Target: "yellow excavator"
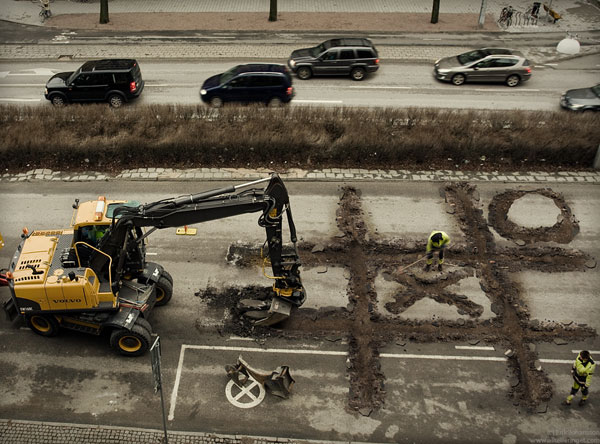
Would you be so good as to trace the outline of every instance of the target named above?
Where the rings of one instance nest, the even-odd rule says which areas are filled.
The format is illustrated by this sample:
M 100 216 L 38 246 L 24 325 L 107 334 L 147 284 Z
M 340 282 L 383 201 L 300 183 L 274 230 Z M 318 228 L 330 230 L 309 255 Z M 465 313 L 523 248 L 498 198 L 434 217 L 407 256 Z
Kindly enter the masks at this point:
M 76 199 L 70 229 L 23 231 L 22 239 L 11 261 L 5 276 L 12 297 L 3 306 L 11 321 L 20 315 L 35 333 L 48 337 L 56 335 L 61 327 L 99 335 L 109 328 L 111 346 L 124 356 L 142 355 L 150 347 L 152 328 L 147 319 L 154 307 L 168 304 L 173 294 L 173 278 L 161 265 L 146 260 L 146 238 L 155 230 L 216 220 L 246 213 L 259 212 L 258 224 L 266 230 L 266 263 L 271 265 L 273 282 L 271 298 L 267 300 L 244 300 L 240 307 L 249 321 L 257 325 L 273 325 L 290 316 L 292 309 L 303 304 L 306 296 L 300 277 L 300 263 L 296 246 L 297 238 L 286 187 L 276 173 L 269 177 L 250 182 L 141 205 L 134 201 L 110 200 L 100 197 L 95 201 L 80 203 Z M 285 248 L 282 236 L 284 213 L 287 220 L 292 248 Z

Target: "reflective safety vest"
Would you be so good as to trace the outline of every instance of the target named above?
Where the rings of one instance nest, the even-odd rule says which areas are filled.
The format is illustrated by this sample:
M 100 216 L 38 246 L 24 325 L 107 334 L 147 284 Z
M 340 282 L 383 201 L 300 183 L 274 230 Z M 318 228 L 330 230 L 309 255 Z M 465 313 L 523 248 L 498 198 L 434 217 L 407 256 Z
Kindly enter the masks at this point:
M 589 387 L 591 383 L 592 376 L 594 372 L 595 368 L 595 363 L 591 357 L 585 364 L 579 354 L 573 365 L 573 373 L 575 377 L 580 384 L 584 384 Z
M 433 250 L 438 250 L 442 248 L 443 248 L 450 243 L 450 239 L 449 237 L 445 232 L 441 231 L 433 231 L 430 235 L 428 239 L 426 250 L 428 252 L 429 252 Z M 432 237 L 437 233 L 441 233 L 442 237 L 441 241 L 437 242 L 433 242 Z

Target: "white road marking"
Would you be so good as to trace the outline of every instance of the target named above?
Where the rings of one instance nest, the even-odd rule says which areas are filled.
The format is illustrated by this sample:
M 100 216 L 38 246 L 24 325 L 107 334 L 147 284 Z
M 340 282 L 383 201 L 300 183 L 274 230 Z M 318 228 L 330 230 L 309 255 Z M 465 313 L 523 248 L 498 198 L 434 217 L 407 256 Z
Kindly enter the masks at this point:
M 549 66 L 556 66 L 559 64 L 555 63 L 547 63 L 544 65 Z
M 146 255 L 155 256 L 159 253 L 153 252 L 147 252 Z
M 501 92 L 506 93 L 508 89 L 492 89 L 476 88 L 475 91 L 488 92 Z M 529 89 L 519 88 L 518 91 L 521 92 L 540 92 L 540 90 L 538 89 Z
M 600 351 L 598 351 L 590 350 L 589 353 L 592 354 L 600 354 Z M 581 350 L 571 350 L 572 354 L 573 353 L 579 354 Z
M 190 349 L 207 350 L 230 351 L 243 351 L 263 353 L 297 354 L 327 355 L 332 356 L 346 356 L 348 353 L 344 351 L 310 350 L 306 349 L 270 349 L 253 347 L 225 346 L 213 346 L 191 345 L 184 345 L 185 347 Z
M 439 41 L 443 39 L 440 38 L 423 38 L 424 41 Z
M 176 374 L 173 391 L 172 392 L 168 420 L 173 421 L 174 415 L 183 367 L 184 357 L 186 349 L 197 350 L 230 351 L 265 353 L 294 354 L 324 355 L 329 356 L 347 356 L 349 352 L 341 351 L 313 350 L 301 349 L 271 349 L 251 347 L 190 345 L 182 344 Z M 380 358 L 411 359 L 445 360 L 466 361 L 480 361 L 503 362 L 508 361 L 508 357 L 473 356 L 441 355 L 380 353 Z M 571 364 L 573 360 L 547 359 L 539 359 L 540 363 L 557 364 Z M 600 353 L 594 351 L 590 353 Z
M 42 100 L 40 99 L 28 99 L 10 98 L 0 98 L 0 101 L 9 102 L 39 102 Z
M 254 338 L 248 337 L 242 337 L 234 336 L 230 336 L 228 340 L 245 341 L 254 341 Z
M 227 384 L 225 390 L 226 397 L 230 403 L 239 408 L 247 409 L 252 408 L 258 405 L 263 401 L 266 394 L 266 391 L 263 385 L 258 382 L 250 375 L 246 386 L 240 387 L 235 384 L 233 380 L 230 380 Z M 252 391 L 255 387 L 258 388 L 258 395 L 255 395 Z M 233 393 L 234 388 L 239 390 L 238 394 L 234 396 Z M 249 398 L 249 402 L 242 401 L 243 398 Z
M 181 348 L 179 360 L 174 384 L 174 388 L 171 397 L 171 403 L 168 418 L 169 421 L 172 421 L 174 418 L 174 413 L 178 391 L 179 386 L 181 378 L 181 374 L 183 365 L 185 350 L 187 347 L 184 343 Z
M 293 99 L 293 103 L 331 103 L 340 104 L 344 102 L 340 100 L 309 100 Z
M 458 345 L 454 347 L 456 348 L 454 349 L 461 350 L 484 350 L 495 351 L 495 348 L 492 346 L 462 346 Z
M 353 86 L 347 87 L 350 89 L 413 89 L 413 87 L 399 86 L 378 86 L 356 85 L 358 86 Z

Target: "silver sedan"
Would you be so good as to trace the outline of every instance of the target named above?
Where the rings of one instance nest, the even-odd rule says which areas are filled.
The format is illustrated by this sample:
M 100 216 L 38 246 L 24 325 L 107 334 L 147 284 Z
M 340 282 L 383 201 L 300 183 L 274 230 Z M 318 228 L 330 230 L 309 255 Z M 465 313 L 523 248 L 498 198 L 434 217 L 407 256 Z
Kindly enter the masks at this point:
M 505 48 L 482 48 L 455 56 L 441 59 L 434 63 L 434 76 L 439 80 L 451 82 L 455 85 L 461 85 L 467 82 L 495 82 L 504 83 L 512 88 L 531 78 L 531 68 L 527 59 L 520 53 Z

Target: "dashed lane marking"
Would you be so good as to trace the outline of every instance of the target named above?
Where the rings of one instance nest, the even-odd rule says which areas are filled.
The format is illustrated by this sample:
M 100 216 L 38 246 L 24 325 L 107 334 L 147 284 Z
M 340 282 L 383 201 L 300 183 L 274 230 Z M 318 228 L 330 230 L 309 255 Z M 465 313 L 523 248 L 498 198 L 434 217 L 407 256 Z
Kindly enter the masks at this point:
M 340 104 L 344 102 L 340 100 L 307 100 L 295 99 L 294 98 L 293 103 L 323 103 Z
M 41 100 L 42 99 L 38 99 L 12 98 L 0 98 L 0 101 L 5 102 L 40 102 Z

